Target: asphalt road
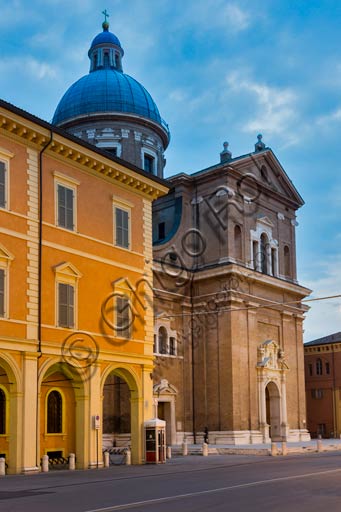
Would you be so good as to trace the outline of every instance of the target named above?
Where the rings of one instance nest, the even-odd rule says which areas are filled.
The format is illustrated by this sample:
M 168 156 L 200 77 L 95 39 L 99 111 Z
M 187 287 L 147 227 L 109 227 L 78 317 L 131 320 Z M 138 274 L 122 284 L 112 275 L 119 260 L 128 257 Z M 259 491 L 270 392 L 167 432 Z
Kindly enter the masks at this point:
M 116 466 L 109 469 L 70 472 L 66 471 L 55 471 L 45 474 L 26 476 L 8 476 L 0 478 L 0 512 L 104 512 L 127 510 L 135 512 L 199 512 L 203 511 L 254 512 L 306 512 L 341 512 L 341 452 L 334 453 L 281 457 L 233 456 L 220 456 L 175 458 L 161 466 Z

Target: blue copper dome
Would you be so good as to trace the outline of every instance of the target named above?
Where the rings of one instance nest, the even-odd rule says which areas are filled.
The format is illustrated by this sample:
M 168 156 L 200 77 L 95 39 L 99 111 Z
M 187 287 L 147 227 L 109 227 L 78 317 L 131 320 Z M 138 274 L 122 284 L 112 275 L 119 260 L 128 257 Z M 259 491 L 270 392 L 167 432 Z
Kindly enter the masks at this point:
M 54 114 L 52 124 L 64 126 L 69 122 L 95 114 L 103 114 L 114 115 L 118 113 L 123 113 L 135 115 L 151 120 L 161 125 L 169 139 L 169 133 L 167 125 L 161 118 L 157 106 L 148 92 L 140 83 L 130 76 L 123 73 L 122 62 L 124 51 L 117 37 L 108 30 L 109 24 L 105 21 L 102 26 L 104 30 L 94 38 L 88 53 L 90 61 L 90 69 L 89 74 L 82 77 L 69 88 L 60 101 Z
M 157 106 L 150 95 L 144 87 L 132 77 L 114 69 L 100 69 L 92 72 L 84 76 L 72 85 L 64 95 L 58 105 L 53 118 L 52 123 L 56 125 L 62 124 L 69 120 L 81 116 L 98 113 L 108 113 L 121 112 L 135 114 L 153 120 L 164 127 L 164 123 L 161 119 Z
M 103 32 L 98 34 L 93 40 L 90 49 L 91 49 L 95 46 L 103 44 L 107 44 L 107 43 L 116 45 L 117 46 L 121 47 L 120 41 L 119 40 L 116 35 L 115 35 L 107 30 L 103 30 Z

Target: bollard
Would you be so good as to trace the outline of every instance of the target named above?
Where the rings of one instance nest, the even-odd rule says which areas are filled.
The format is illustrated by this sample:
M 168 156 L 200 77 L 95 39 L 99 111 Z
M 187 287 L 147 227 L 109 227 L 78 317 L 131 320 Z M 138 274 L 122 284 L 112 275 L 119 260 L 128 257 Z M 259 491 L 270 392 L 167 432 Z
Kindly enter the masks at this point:
M 42 472 L 48 472 L 49 470 L 49 459 L 48 455 L 43 455 L 42 458 Z
M 127 465 L 131 465 L 131 452 L 129 448 L 126 452 L 125 459 L 125 464 Z
M 171 459 L 172 457 L 172 450 L 170 446 L 167 446 L 167 451 L 166 453 L 167 459 Z
M 109 452 L 105 451 L 103 455 L 104 455 L 104 466 L 105 468 L 109 468 Z
M 6 470 L 5 463 L 5 458 L 0 458 L 0 476 L 5 476 L 6 472 L 4 471 Z
M 317 440 L 317 452 L 321 452 L 322 450 L 322 442 L 320 438 L 318 439 Z
M 70 453 L 69 456 L 69 470 L 75 470 L 75 455 L 74 453 Z
M 203 443 L 202 448 L 202 455 L 204 456 L 208 456 L 208 445 L 207 443 Z
M 287 445 L 287 444 L 284 440 L 281 444 L 282 448 L 282 455 L 285 456 L 288 454 Z
M 271 456 L 277 456 L 278 452 L 277 451 L 277 444 L 274 442 L 272 442 L 271 445 Z
M 186 440 L 184 440 L 182 444 L 182 454 L 183 456 L 187 456 L 188 454 L 188 446 Z

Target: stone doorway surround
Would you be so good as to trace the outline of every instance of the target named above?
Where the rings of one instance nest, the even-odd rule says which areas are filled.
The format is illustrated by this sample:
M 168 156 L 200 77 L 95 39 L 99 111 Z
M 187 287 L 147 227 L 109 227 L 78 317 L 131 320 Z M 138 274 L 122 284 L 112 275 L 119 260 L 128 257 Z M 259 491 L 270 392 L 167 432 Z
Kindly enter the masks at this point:
M 280 349 L 278 344 L 272 340 L 267 340 L 258 347 L 257 354 L 257 375 L 258 389 L 259 411 L 259 424 L 263 442 L 267 443 L 271 441 L 284 441 L 288 440 L 287 406 L 286 401 L 286 372 L 289 368 L 286 362 L 284 351 Z M 267 412 L 267 393 L 269 402 L 268 405 L 268 415 Z
M 163 403 L 167 404 L 167 411 L 168 421 L 166 421 L 166 428 L 167 444 L 175 445 L 177 441 L 176 424 L 175 406 L 176 396 L 178 392 L 176 388 L 169 383 L 167 379 L 161 379 L 160 383 L 154 385 L 153 389 L 154 397 L 158 404 Z

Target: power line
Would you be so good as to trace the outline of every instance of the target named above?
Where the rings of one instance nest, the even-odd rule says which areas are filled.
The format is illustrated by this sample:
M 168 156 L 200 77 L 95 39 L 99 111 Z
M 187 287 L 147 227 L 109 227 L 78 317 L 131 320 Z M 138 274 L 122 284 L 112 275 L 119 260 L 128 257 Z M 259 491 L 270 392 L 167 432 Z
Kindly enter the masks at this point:
M 210 311 L 201 311 L 190 313 L 185 313 L 170 315 L 165 315 L 164 318 L 169 318 L 190 316 L 197 315 L 206 315 L 215 314 L 223 312 L 227 312 L 244 311 L 255 309 L 262 309 L 271 308 L 275 306 L 279 306 L 292 305 L 296 304 L 301 303 L 320 301 L 341 298 L 341 294 L 338 295 L 328 296 L 316 298 L 285 302 L 281 303 L 276 301 L 270 301 L 270 304 L 265 305 L 261 305 L 249 306 L 241 308 L 222 308 Z

